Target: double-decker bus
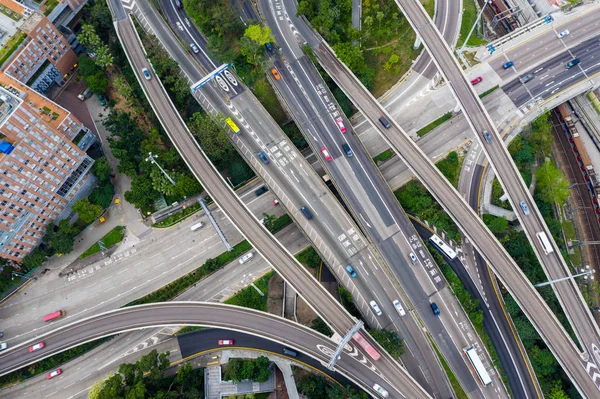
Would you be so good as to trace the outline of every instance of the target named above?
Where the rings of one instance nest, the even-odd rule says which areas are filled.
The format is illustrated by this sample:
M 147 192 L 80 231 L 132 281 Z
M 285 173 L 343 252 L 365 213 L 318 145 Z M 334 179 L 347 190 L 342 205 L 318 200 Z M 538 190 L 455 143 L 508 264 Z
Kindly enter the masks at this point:
M 230 117 L 229 117 L 225 119 L 225 121 L 227 124 L 236 135 L 240 134 L 240 132 L 241 132 L 239 128 L 235 123 Z
M 452 260 L 456 258 L 457 257 L 457 253 L 449 246 L 438 236 L 434 234 L 430 238 L 430 242 L 441 251 L 450 259 Z
M 544 232 L 538 232 L 536 235 L 546 255 L 553 252 L 554 250 L 547 236 Z
M 359 332 L 358 332 L 354 334 L 352 338 L 360 347 L 366 351 L 373 360 L 377 360 L 380 358 L 380 354 L 365 340 Z
M 484 387 L 492 383 L 491 377 L 489 375 L 477 353 L 477 351 L 472 347 L 464 349 L 464 351 L 472 366 L 479 378 Z
M 47 322 L 55 320 L 60 318 L 64 316 L 65 313 L 61 310 L 45 315 L 43 319 L 44 319 L 44 322 Z

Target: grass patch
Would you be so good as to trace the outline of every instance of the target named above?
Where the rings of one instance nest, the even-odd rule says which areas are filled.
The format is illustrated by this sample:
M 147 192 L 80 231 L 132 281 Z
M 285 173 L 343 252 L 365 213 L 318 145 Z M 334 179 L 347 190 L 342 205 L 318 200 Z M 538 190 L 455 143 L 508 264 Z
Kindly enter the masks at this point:
M 561 223 L 562 230 L 567 241 L 566 246 L 569 240 L 577 240 L 577 236 L 575 230 L 574 224 L 571 220 L 566 220 Z M 578 245 L 577 247 L 572 248 L 573 254 L 568 254 L 569 258 L 573 264 L 580 264 L 582 259 L 581 256 L 581 249 Z
M 176 335 L 183 335 L 197 331 L 199 331 L 205 329 L 206 329 L 206 327 L 198 326 L 186 326 L 177 331 Z
M 437 347 L 433 341 L 431 343 L 442 365 L 453 389 L 456 395 L 456 399 L 468 399 L 468 397 L 462 388 L 458 380 L 452 371 Z
M 70 349 L 47 358 L 21 369 L 0 377 L 0 389 L 12 385 L 22 382 L 32 377 L 57 368 L 61 365 L 70 361 L 92 350 L 112 338 L 113 337 L 106 337 L 83 344 Z
M 252 91 L 260 102 L 274 119 L 278 125 L 282 125 L 289 120 L 289 118 L 283 109 L 275 93 L 273 88 L 269 83 L 265 75 L 263 75 L 256 80 L 252 85 Z
M 296 259 L 301 263 L 314 269 L 318 267 L 321 263 L 321 258 L 313 247 L 310 246 L 295 255 Z
M 251 249 L 251 245 L 246 241 L 242 241 L 241 243 L 237 244 L 231 252 L 225 252 L 213 259 L 207 259 L 205 263 L 195 270 L 185 275 L 163 287 L 141 298 L 135 300 L 125 305 L 125 307 L 157 302 L 163 302 L 171 300 L 199 281 L 203 278 L 211 274 L 238 257 L 245 252 Z
M 15 21 L 18 21 L 22 19 L 22 16 L 19 14 L 15 12 L 14 12 L 7 7 L 3 5 L 0 5 L 0 13 L 4 14 L 5 15 Z
M 262 277 L 254 282 L 254 285 L 260 289 L 263 292 L 264 296 L 260 295 L 255 288 L 251 285 L 238 292 L 226 301 L 224 302 L 227 304 L 250 308 L 266 312 L 267 308 L 268 288 L 268 282 L 275 272 L 274 271 L 270 271 Z
M 457 48 L 460 48 L 464 43 L 477 18 L 478 10 L 475 4 L 474 0 L 465 0 L 463 3 L 463 11 L 459 36 L 457 43 Z M 477 28 L 470 37 L 467 46 L 479 46 L 488 43 L 477 35 Z
M 170 227 L 184 220 L 197 212 L 201 209 L 201 204 L 195 203 L 183 209 L 154 224 L 153 223 L 153 227 L 162 228 Z
M 46 10 L 44 11 L 44 15 L 47 16 L 51 13 L 58 4 L 59 3 L 58 0 L 48 0 L 45 5 L 46 6 Z
M 26 39 L 27 35 L 19 32 L 14 35 L 9 39 L 4 47 L 0 51 L 0 65 L 4 64 L 9 57 L 14 53 L 22 42 Z
M 445 158 L 435 164 L 437 167 L 448 180 L 455 188 L 458 188 L 458 182 L 462 165 L 462 159 L 458 155 L 457 151 L 451 151 Z
M 453 114 L 450 112 L 448 112 L 432 122 L 417 131 L 418 136 L 422 137 L 442 124 L 448 120 L 452 118 Z
M 105 248 L 108 248 L 122 241 L 124 237 L 124 226 L 117 226 L 111 230 L 111 231 L 101 238 L 101 240 Z M 97 242 L 94 244 L 83 253 L 80 255 L 80 259 L 83 259 L 101 251 L 100 244 Z
M 267 228 L 273 235 L 289 225 L 292 224 L 292 220 L 290 216 L 288 214 L 284 214 L 273 221 Z
M 373 158 L 373 162 L 374 161 L 376 165 L 380 165 L 394 156 L 395 156 L 395 152 L 390 149 L 388 149 L 379 154 Z
M 493 92 L 499 88 L 499 85 L 497 85 L 485 91 L 479 95 L 480 99 L 484 98 L 485 97 Z

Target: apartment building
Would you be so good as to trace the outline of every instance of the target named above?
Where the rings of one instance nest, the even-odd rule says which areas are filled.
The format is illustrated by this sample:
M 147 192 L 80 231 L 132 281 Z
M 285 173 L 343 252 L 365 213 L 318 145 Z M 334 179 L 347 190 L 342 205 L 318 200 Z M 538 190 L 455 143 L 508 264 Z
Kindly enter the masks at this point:
M 0 33 L 0 44 L 13 43 L 13 50 L 0 66 L 0 257 L 19 262 L 38 245 L 45 233 L 48 224 L 56 219 L 85 183 L 94 162 L 85 152 L 94 140 L 93 134 L 70 112 L 42 95 L 54 85 L 61 86 L 77 66 L 77 57 L 72 47 L 76 44 L 73 39 L 74 35 L 64 26 L 57 27 L 53 22 L 67 19 L 83 6 L 86 0 L 65 0 L 56 4 L 47 17 L 40 12 L 14 0 L 0 0 L 4 12 L 0 16 L 0 26 L 5 34 Z
M 47 224 L 53 221 L 71 200 L 86 181 L 94 161 L 72 140 L 89 134 L 89 130 L 67 111 L 21 83 L 0 72 L 0 175 L 0 257 L 16 261 L 20 260 L 36 247 L 45 232 Z

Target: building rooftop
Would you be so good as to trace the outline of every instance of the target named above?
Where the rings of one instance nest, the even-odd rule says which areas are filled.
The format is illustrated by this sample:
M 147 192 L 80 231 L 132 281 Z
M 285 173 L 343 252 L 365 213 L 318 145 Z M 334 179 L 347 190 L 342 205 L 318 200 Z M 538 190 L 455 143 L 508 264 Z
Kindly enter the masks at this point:
M 18 108 L 22 101 L 21 99 L 17 97 L 14 93 L 0 86 L 0 126 L 2 126 L 9 116 Z

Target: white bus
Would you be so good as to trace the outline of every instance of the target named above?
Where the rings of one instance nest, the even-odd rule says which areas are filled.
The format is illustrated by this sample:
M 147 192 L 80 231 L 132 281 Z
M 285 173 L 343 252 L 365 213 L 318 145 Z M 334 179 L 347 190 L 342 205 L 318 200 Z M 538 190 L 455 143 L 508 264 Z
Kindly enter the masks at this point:
M 536 235 L 546 255 L 553 252 L 554 250 L 550 242 L 547 237 L 547 235 L 543 232 L 538 232 Z
M 465 353 L 470 362 L 479 378 L 484 387 L 492 383 L 491 377 L 489 375 L 477 353 L 477 351 L 472 347 L 464 349 Z
M 457 257 L 457 253 L 449 246 L 438 236 L 434 234 L 430 238 L 430 242 L 445 254 L 448 258 L 452 260 L 456 258 Z

